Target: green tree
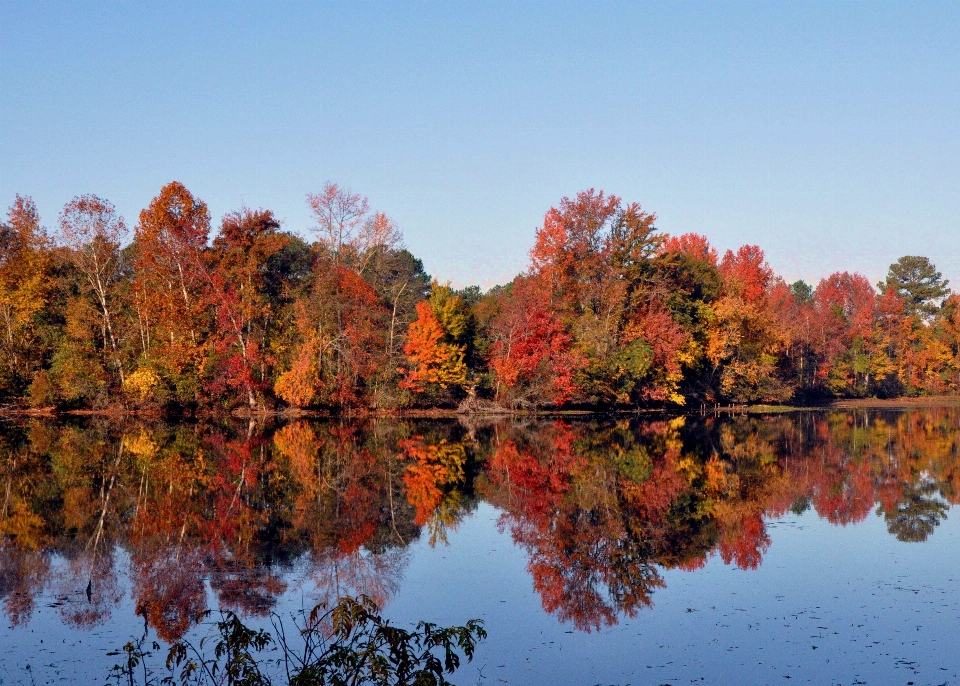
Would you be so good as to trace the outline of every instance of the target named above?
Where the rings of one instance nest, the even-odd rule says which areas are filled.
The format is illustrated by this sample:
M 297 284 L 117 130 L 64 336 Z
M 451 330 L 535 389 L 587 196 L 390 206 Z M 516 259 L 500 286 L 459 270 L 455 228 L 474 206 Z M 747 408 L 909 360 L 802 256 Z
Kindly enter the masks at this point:
M 790 291 L 799 304 L 805 304 L 811 302 L 813 299 L 814 288 L 803 280 L 799 280 L 790 285 Z
M 924 317 L 932 316 L 937 310 L 942 300 L 950 294 L 947 281 L 928 258 L 920 256 L 904 256 L 890 266 L 886 280 L 877 285 L 883 293 L 891 289 L 905 301 L 908 314 Z

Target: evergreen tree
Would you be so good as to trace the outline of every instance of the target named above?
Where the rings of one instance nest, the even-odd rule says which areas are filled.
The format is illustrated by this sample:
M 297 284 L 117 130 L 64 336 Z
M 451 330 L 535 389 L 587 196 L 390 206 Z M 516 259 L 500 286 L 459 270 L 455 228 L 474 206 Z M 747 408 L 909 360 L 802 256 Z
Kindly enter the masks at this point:
M 950 294 L 947 281 L 928 258 L 920 256 L 904 256 L 890 266 L 886 280 L 877 285 L 884 292 L 891 288 L 906 302 L 908 315 L 932 316 L 938 308 L 942 300 Z

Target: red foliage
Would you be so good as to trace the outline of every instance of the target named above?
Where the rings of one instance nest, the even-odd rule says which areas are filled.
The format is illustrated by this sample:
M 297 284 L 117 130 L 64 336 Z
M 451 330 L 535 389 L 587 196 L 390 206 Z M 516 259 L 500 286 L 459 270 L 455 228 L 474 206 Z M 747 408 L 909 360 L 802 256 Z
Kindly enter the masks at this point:
M 735 252 L 728 250 L 725 254 L 718 268 L 724 280 L 724 288 L 728 294 L 740 297 L 750 303 L 758 302 L 765 296 L 767 288 L 773 277 L 773 272 L 765 260 L 765 254 L 757 245 L 744 245 Z
M 635 312 L 631 321 L 625 331 L 625 342 L 640 338 L 649 346 L 653 353 L 653 368 L 661 373 L 656 376 L 679 378 L 682 373 L 680 360 L 678 354 L 688 339 L 688 334 L 673 319 L 670 313 L 661 306 L 658 302 L 654 301 L 641 307 Z M 643 388 L 640 395 L 648 400 L 663 401 L 668 399 L 672 389 L 666 383 L 654 383 Z
M 661 253 L 678 252 L 689 255 L 697 259 L 708 263 L 716 267 L 718 263 L 718 254 L 716 249 L 712 247 L 705 236 L 694 233 L 689 233 L 679 236 L 668 236 L 661 248 Z
M 509 400 L 537 401 L 544 398 L 559 406 L 573 398 L 576 391 L 575 374 L 583 365 L 583 359 L 572 350 L 573 339 L 549 305 L 546 294 L 538 281 L 532 278 L 518 279 L 514 283 L 514 290 L 504 301 L 502 311 L 490 324 L 493 341 L 489 357 L 490 366 L 496 376 L 499 395 Z
M 745 516 L 738 520 L 735 526 L 724 531 L 719 544 L 719 550 L 722 560 L 727 564 L 733 563 L 741 569 L 755 569 L 760 565 L 763 555 L 769 547 L 771 542 L 766 532 L 762 512 L 755 512 Z
M 841 336 L 843 341 L 848 344 L 858 337 L 865 339 L 869 337 L 876 313 L 877 300 L 874 288 L 864 276 L 854 273 L 843 272 L 833 274 L 820 282 L 814 293 L 814 301 L 818 316 L 823 339 Z

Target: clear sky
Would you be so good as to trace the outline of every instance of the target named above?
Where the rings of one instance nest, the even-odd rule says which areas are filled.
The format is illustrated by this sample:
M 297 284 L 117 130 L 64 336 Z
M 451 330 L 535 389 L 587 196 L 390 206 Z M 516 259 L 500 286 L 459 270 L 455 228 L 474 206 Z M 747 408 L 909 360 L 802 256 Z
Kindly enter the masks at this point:
M 139 2 L 0 2 L 0 7 L 0 203 L 7 208 L 16 192 L 33 196 L 48 227 L 73 195 L 92 192 L 113 201 L 132 227 L 140 210 L 166 181 L 179 180 L 210 205 L 214 220 L 243 205 L 273 209 L 288 229 L 303 233 L 310 223 L 304 196 L 330 179 L 369 197 L 372 206 L 394 217 L 431 274 L 457 284 L 505 282 L 522 269 L 542 214 L 562 197 L 592 186 L 656 211 L 662 231 L 705 233 L 720 249 L 759 243 L 779 274 L 813 281 L 837 269 L 858 270 L 877 281 L 901 254 L 928 255 L 960 291 L 960 2 L 503 3 Z

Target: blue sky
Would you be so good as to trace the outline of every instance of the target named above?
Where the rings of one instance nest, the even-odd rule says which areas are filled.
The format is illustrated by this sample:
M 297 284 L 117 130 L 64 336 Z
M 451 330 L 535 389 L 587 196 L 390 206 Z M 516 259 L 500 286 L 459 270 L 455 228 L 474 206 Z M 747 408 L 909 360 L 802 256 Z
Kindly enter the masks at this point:
M 288 229 L 303 233 L 310 223 L 304 196 L 330 179 L 369 197 L 372 206 L 394 217 L 431 274 L 456 284 L 504 282 L 524 268 L 535 228 L 550 205 L 587 187 L 602 188 L 657 213 L 662 231 L 705 233 L 721 250 L 755 242 L 765 249 L 771 265 L 786 278 L 815 280 L 838 269 L 859 270 L 876 281 L 901 254 L 927 254 L 960 290 L 960 3 L 747 3 L 613 2 L 266 3 L 17 3 L 0 1 L 0 205 L 9 206 L 16 192 L 34 196 L 46 225 L 54 227 L 59 209 L 76 194 L 92 192 L 112 200 L 130 224 L 165 182 L 178 179 L 209 204 L 215 220 L 242 205 L 273 209 Z

